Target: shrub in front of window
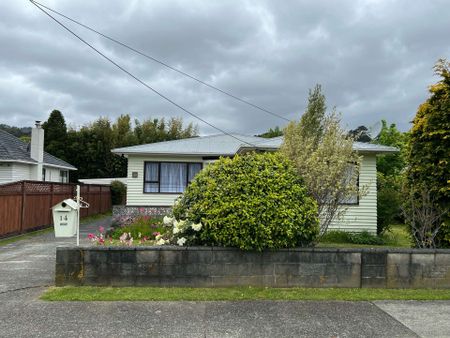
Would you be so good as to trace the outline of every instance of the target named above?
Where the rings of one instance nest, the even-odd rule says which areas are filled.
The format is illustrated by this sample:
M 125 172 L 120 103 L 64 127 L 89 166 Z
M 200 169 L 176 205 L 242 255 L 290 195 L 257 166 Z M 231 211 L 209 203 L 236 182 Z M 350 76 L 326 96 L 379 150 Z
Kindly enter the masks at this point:
M 196 176 L 174 207 L 174 215 L 177 220 L 186 220 L 195 224 L 202 224 L 202 229 L 197 233 L 196 244 L 232 247 L 236 247 L 246 250 L 255 250 L 297 247 L 309 245 L 319 233 L 319 222 L 316 202 L 308 196 L 304 185 L 290 161 L 279 153 L 269 153 L 257 154 L 253 153 L 232 158 L 222 158 L 206 167 Z
M 112 205 L 123 205 L 125 201 L 126 193 L 126 188 L 125 184 L 117 180 L 116 180 L 111 183 L 111 199 Z

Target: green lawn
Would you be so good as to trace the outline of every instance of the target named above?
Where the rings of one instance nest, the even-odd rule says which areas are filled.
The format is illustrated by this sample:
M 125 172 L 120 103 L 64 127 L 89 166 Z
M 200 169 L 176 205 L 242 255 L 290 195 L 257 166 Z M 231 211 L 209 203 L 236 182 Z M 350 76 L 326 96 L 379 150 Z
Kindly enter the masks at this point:
M 146 287 L 53 287 L 49 289 L 41 296 L 41 300 L 54 301 L 227 301 L 254 300 L 318 300 L 323 301 L 332 300 L 355 301 L 394 300 L 450 300 L 450 290 L 412 289 L 358 289 L 342 288 L 338 289 L 330 288 L 267 288 L 245 287 L 221 288 L 168 288 Z
M 380 248 L 386 247 L 393 248 L 411 248 L 412 243 L 411 238 L 406 225 L 402 224 L 396 224 L 391 226 L 391 230 L 380 236 L 383 239 L 384 243 L 383 245 L 365 244 L 358 244 L 337 240 L 331 240 L 326 238 L 318 243 L 317 243 L 316 247 L 335 248 L 371 248 L 375 247 Z
M 92 222 L 112 215 L 112 211 L 107 211 L 109 212 L 94 215 L 81 218 L 80 220 L 80 224 L 84 224 Z

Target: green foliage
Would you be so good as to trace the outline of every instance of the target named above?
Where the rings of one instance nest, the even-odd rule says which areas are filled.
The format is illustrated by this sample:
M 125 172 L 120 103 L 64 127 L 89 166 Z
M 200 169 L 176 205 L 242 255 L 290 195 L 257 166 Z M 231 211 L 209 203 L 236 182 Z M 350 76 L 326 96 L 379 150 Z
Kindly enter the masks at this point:
M 342 231 L 333 230 L 328 232 L 321 238 L 321 242 L 336 243 L 345 243 L 365 245 L 384 245 L 385 241 L 380 237 L 372 234 L 366 231 L 359 233 L 353 233 Z
M 370 142 L 373 140 L 372 139 L 370 135 L 369 130 L 367 127 L 363 126 L 360 126 L 353 130 L 351 130 L 349 131 L 348 135 L 356 141 L 361 142 Z
M 381 234 L 388 230 L 390 225 L 401 218 L 402 206 L 404 199 L 402 191 L 402 176 L 386 176 L 382 173 L 378 171 L 377 176 L 377 233 Z
M 107 118 L 101 117 L 91 123 L 81 127 L 80 129 L 70 129 L 67 133 L 67 137 L 63 148 L 66 150 L 64 159 L 79 169 L 71 174 L 71 180 L 76 181 L 80 178 L 95 178 L 126 177 L 127 173 L 127 159 L 110 152 L 114 148 L 130 146 L 140 144 L 156 142 L 189 137 L 193 137 L 197 135 L 197 129 L 194 125 L 190 124 L 183 128 L 182 118 L 172 118 L 167 122 L 163 119 L 147 120 L 142 123 L 136 120 L 134 129 L 129 115 L 122 115 L 113 123 Z M 46 136 L 46 141 L 52 143 L 52 134 Z
M 424 103 L 420 105 L 413 121 L 413 126 L 410 132 L 409 151 L 408 157 L 409 163 L 409 168 L 407 174 L 410 189 L 418 191 L 417 187 L 426 187 L 432 198 L 447 214 L 443 219 L 444 223 L 438 235 L 440 244 L 450 246 L 450 218 L 448 214 L 450 207 L 450 63 L 445 60 L 439 60 L 435 66 L 435 72 L 441 79 L 437 84 L 433 85 L 429 88 L 430 96 Z
M 288 157 L 294 164 L 299 175 L 303 178 L 309 194 L 317 201 L 319 214 L 321 218 L 321 224 L 320 235 L 324 234 L 333 220 L 339 219 L 346 209 L 342 202 L 353 198 L 357 195 L 362 196 L 365 191 L 365 187 L 358 187 L 357 182 L 361 158 L 353 149 L 353 140 L 348 137 L 348 133 L 340 127 L 340 116 L 333 111 L 325 116 L 325 99 L 321 92 L 321 88 L 318 84 L 310 94 L 308 108 L 299 122 L 290 122 L 284 132 L 285 136 L 280 151 Z
M 427 186 L 431 193 L 436 195 L 440 203 L 448 205 L 450 201 L 450 63 L 443 60 L 438 62 L 435 68 L 437 75 L 441 76 L 441 80 L 436 84 L 431 86 L 429 90 L 431 94 L 429 98 L 420 106 L 414 119 L 411 133 L 409 158 L 410 166 L 408 173 L 408 178 L 411 184 L 423 183 Z
M 283 131 L 277 126 L 273 129 L 271 128 L 266 132 L 256 136 L 266 138 L 271 138 L 278 137 L 283 135 Z
M 53 110 L 50 115 L 48 119 L 42 126 L 45 132 L 44 143 L 44 148 L 46 152 L 61 159 L 66 160 L 67 158 L 66 150 L 67 144 L 67 129 L 66 125 L 65 120 L 62 114 L 59 110 Z
M 19 138 L 26 137 L 30 138 L 31 136 L 31 127 L 19 127 L 11 126 L 4 124 L 0 124 L 0 130 L 3 130 Z
M 116 180 L 111 183 L 111 195 L 112 205 L 120 205 L 124 204 L 126 195 L 126 185 L 121 182 L 121 181 Z
M 315 239 L 318 233 L 318 226 L 317 207 L 315 201 L 307 195 L 306 189 L 291 163 L 279 153 L 251 154 L 231 158 L 222 158 L 202 170 L 188 187 L 174 208 L 174 214 L 177 219 L 187 219 L 195 223 L 202 223 L 203 227 L 199 234 L 199 244 L 238 247 L 245 250 L 255 250 L 284 248 L 309 245 Z
M 382 120 L 382 127 L 379 134 L 373 143 L 399 148 L 399 153 L 380 155 L 377 156 L 377 229 L 378 235 L 389 229 L 389 225 L 396 220 L 402 220 L 402 215 L 401 206 L 403 201 L 402 192 L 402 188 L 404 180 L 403 172 L 406 166 L 406 160 L 408 134 L 400 132 L 397 128 L 395 124 L 388 125 L 386 121 Z
M 387 121 L 381 120 L 382 128 L 379 134 L 373 143 L 399 148 L 399 153 L 380 155 L 377 156 L 377 171 L 386 176 L 391 176 L 400 174 L 406 166 L 407 156 L 407 146 L 408 134 L 400 132 L 397 128 L 395 124 L 391 124 L 388 128 Z
M 310 137 L 314 138 L 317 143 L 322 136 L 324 131 L 324 121 L 326 110 L 326 101 L 325 97 L 322 93 L 321 85 L 316 84 L 315 88 L 309 91 L 308 105 L 306 111 L 301 118 L 300 124 L 302 127 L 302 132 L 306 137 Z

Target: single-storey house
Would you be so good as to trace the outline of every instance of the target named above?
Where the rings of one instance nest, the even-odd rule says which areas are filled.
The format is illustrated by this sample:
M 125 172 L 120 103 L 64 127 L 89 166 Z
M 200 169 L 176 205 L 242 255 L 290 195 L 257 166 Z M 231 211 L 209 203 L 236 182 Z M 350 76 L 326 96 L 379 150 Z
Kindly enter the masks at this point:
M 32 128 L 31 143 L 26 143 L 5 131 L 0 130 L 0 184 L 23 180 L 27 180 L 57 182 L 67 183 L 69 180 L 69 171 L 76 170 L 76 168 L 68 163 L 44 151 L 44 131 L 39 121 L 36 121 L 36 125 Z
M 113 149 L 114 153 L 128 157 L 127 197 L 126 202 L 127 207 L 170 207 L 198 172 L 206 165 L 216 160 L 222 156 L 233 156 L 241 152 L 250 150 L 265 151 L 275 151 L 281 146 L 283 139 L 279 137 L 268 139 L 254 136 L 236 135 L 231 136 L 221 134 L 148 144 Z M 397 152 L 396 148 L 374 144 L 354 142 L 354 150 L 363 156 L 360 170 L 359 181 L 359 187 L 367 187 L 366 193 L 360 198 L 355 197 L 352 201 L 346 201 L 345 205 L 346 211 L 342 218 L 334 222 L 330 228 L 355 232 L 368 231 L 374 233 L 377 227 L 377 197 L 376 174 L 376 155 Z

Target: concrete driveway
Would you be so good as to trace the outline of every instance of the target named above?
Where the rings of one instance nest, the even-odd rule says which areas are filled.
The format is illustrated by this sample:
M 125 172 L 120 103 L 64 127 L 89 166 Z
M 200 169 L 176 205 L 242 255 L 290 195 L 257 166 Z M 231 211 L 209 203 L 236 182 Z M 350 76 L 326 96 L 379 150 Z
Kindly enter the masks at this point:
M 418 337 L 450 337 L 450 302 L 385 301 L 373 302 L 252 301 L 232 302 L 45 302 L 38 299 L 46 287 L 53 284 L 56 246 L 74 243 L 74 239 L 56 240 L 52 234 L 46 234 L 0 247 L 0 337 L 191 337 Z M 107 219 L 83 226 L 84 237 L 99 226 L 109 224 Z

